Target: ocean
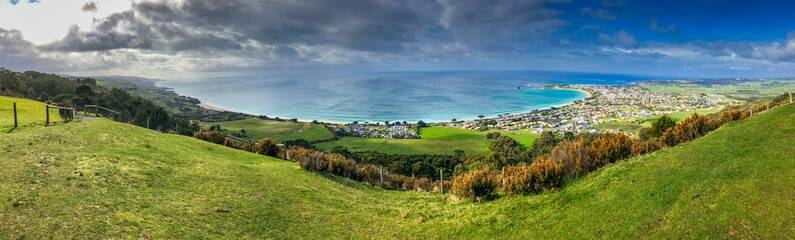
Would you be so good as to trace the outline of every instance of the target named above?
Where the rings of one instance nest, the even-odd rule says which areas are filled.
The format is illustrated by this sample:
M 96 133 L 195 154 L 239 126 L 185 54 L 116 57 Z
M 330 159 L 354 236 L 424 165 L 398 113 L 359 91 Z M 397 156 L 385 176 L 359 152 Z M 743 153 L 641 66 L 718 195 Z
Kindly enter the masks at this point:
M 569 84 L 622 85 L 631 84 L 630 81 L 652 79 L 648 77 L 622 75 L 531 71 L 480 71 L 476 72 L 388 72 L 361 74 L 298 74 L 269 76 L 265 75 L 159 82 L 158 86 L 167 87 L 182 95 L 194 97 L 209 105 L 230 110 L 273 117 L 336 122 L 365 122 L 404 121 L 415 122 L 421 120 L 426 122 L 473 119 L 480 115 L 489 117 L 507 113 L 513 114 L 563 105 L 588 96 L 584 92 L 570 90 L 517 88 L 517 86 L 529 84 Z

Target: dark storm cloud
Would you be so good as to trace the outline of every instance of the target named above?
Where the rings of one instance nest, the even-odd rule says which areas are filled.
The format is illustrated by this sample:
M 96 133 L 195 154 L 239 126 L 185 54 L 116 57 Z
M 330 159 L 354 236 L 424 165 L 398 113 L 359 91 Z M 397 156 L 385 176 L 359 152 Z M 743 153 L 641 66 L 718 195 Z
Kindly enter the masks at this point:
M 97 12 L 98 9 L 96 3 L 94 2 L 87 2 L 89 3 L 85 3 L 81 8 L 82 11 L 87 12 Z
M 95 51 L 124 48 L 170 51 L 188 50 L 205 48 L 220 49 L 241 49 L 240 45 L 252 41 L 267 45 L 332 45 L 354 50 L 373 52 L 397 52 L 409 48 L 412 43 L 416 43 L 423 33 L 437 22 L 435 13 L 440 11 L 439 6 L 431 1 L 416 0 L 386 1 L 357 0 L 284 2 L 280 1 L 243 1 L 192 0 L 182 3 L 166 1 L 135 3 L 132 10 L 114 14 L 96 23 L 96 28 L 85 31 L 73 28 L 63 40 L 43 47 L 50 50 L 71 51 Z
M 310 46 L 322 45 L 351 50 L 375 53 L 404 53 L 408 50 L 416 50 L 428 46 L 443 46 L 459 43 L 470 49 L 486 51 L 503 51 L 514 50 L 542 39 L 566 23 L 556 18 L 561 12 L 548 9 L 545 4 L 562 2 L 557 0 L 501 1 L 480 0 L 476 1 L 441 0 L 345 0 L 327 1 L 319 0 L 297 1 L 189 0 L 181 3 L 170 1 L 145 2 L 134 4 L 131 10 L 115 14 L 97 21 L 93 29 L 82 29 L 72 28 L 62 40 L 43 46 L 44 50 L 71 51 L 98 51 L 122 48 L 167 51 L 206 49 L 235 50 L 253 42 L 281 49 L 297 45 Z
M 508 51 L 526 47 L 534 43 L 545 40 L 549 35 L 567 24 L 563 21 L 557 18 L 562 12 L 549 9 L 546 5 L 552 3 L 560 3 L 568 1 L 546 0 L 517 1 L 513 0 L 500 1 L 486 0 L 440 0 L 444 7 L 441 18 L 441 22 L 452 34 L 455 40 L 473 48 L 489 51 Z

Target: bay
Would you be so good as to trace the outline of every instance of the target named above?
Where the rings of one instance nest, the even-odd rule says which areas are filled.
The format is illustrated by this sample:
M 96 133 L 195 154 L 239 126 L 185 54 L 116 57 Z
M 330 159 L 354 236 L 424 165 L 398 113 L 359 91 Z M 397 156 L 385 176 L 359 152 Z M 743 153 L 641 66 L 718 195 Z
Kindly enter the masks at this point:
M 569 84 L 624 85 L 636 80 L 653 79 L 648 77 L 621 75 L 538 71 L 467 71 L 463 72 L 391 72 L 348 74 L 309 73 L 284 75 L 261 75 L 202 79 L 187 81 L 164 81 L 157 85 L 171 88 L 178 93 L 197 98 L 209 105 L 229 110 L 274 117 L 337 122 L 427 121 L 448 121 L 452 119 L 475 119 L 479 115 L 492 116 L 508 113 L 514 114 L 568 104 L 576 100 L 587 97 L 586 93 L 570 90 L 516 88 L 528 84 Z

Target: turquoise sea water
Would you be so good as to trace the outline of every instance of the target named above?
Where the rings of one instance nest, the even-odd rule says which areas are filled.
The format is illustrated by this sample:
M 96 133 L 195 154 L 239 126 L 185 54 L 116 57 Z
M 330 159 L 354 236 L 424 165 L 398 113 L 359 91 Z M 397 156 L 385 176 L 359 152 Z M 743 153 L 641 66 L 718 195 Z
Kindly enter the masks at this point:
M 499 114 L 528 112 L 532 110 L 564 105 L 587 96 L 584 92 L 569 90 L 541 89 L 517 89 L 518 85 L 535 84 L 577 84 L 622 85 L 632 80 L 643 80 L 643 77 L 616 75 L 554 72 L 516 71 L 500 71 L 496 72 L 397 72 L 366 74 L 310 74 L 282 76 L 253 76 L 205 79 L 192 81 L 173 81 L 163 82 L 158 85 L 172 88 L 178 93 L 197 98 L 207 104 L 226 109 L 260 115 L 312 120 L 342 122 L 361 121 L 379 122 L 388 121 L 448 121 L 453 118 L 462 119 L 475 119 L 478 115 L 495 116 Z

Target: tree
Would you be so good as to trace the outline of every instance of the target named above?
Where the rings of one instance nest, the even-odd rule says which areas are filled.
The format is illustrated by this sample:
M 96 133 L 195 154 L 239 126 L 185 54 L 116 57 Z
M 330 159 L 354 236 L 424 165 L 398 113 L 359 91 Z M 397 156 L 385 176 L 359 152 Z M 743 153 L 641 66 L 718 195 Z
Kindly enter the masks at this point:
M 557 141 L 550 130 L 542 133 L 540 137 L 533 142 L 532 147 L 533 152 L 535 156 L 541 156 L 539 155 L 549 154 L 552 150 L 557 144 Z
M 427 127 L 427 124 L 421 120 L 417 122 L 417 126 L 421 128 Z
M 667 115 L 663 115 L 654 122 L 650 128 L 646 128 L 641 130 L 639 136 L 642 140 L 646 140 L 652 138 L 657 138 L 661 137 L 663 133 L 668 129 L 676 126 L 676 121 L 671 118 Z
M 94 93 L 89 85 L 79 85 L 75 90 L 75 95 L 82 96 L 82 95 L 89 96 L 93 96 L 94 94 Z
M 478 117 L 480 120 L 480 122 L 482 122 L 484 117 L 486 116 L 482 115 L 478 115 Z
M 389 121 L 384 121 L 385 125 L 389 126 Z
M 501 132 L 490 132 L 486 134 L 488 140 L 489 139 L 495 139 L 499 138 L 501 134 L 499 133 Z
M 456 118 L 452 118 L 451 122 L 457 122 L 457 119 Z
M 575 135 L 572 132 L 568 131 L 566 133 L 565 131 L 563 138 L 564 140 L 568 140 L 571 141 L 575 139 Z
M 433 167 L 427 163 L 423 161 L 419 161 L 421 162 L 417 162 L 412 165 L 412 172 L 415 176 L 422 177 L 431 177 L 435 176 L 435 172 Z
M 353 124 L 354 125 L 358 125 L 359 124 L 358 121 L 353 121 L 352 125 Z

